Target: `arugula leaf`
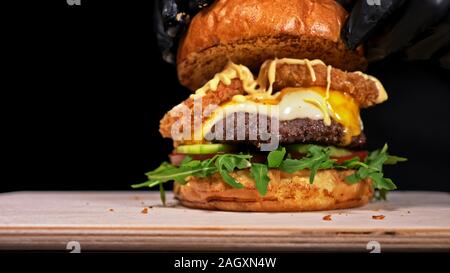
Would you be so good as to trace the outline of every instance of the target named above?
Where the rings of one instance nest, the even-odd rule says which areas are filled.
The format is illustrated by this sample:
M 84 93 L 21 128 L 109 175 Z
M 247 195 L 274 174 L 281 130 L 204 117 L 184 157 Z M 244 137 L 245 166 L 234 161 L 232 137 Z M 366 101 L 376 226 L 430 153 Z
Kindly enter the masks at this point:
M 393 183 L 391 179 L 383 177 L 383 173 L 377 172 L 378 173 L 373 173 L 369 175 L 369 176 L 375 184 L 374 186 L 376 189 L 393 190 L 397 188 L 395 184 Z
M 212 158 L 207 160 L 201 161 L 200 170 L 195 176 L 200 177 L 207 177 L 213 175 L 218 170 L 214 167 L 213 162 L 214 159 L 215 161 L 215 158 Z
M 250 173 L 252 178 L 255 180 L 255 186 L 261 196 L 265 196 L 267 192 L 268 182 L 269 184 L 270 179 L 268 175 L 268 169 L 267 165 L 258 163 L 253 163 L 251 167 Z
M 164 206 L 166 205 L 166 196 L 165 191 L 163 185 L 163 183 L 159 183 L 160 198 Z
M 392 180 L 384 177 L 383 170 L 383 165 L 406 161 L 406 158 L 389 155 L 387 151 L 389 146 L 385 145 L 382 149 L 371 152 L 363 163 L 358 156 L 338 164 L 336 161 L 330 158 L 330 148 L 316 145 L 308 145 L 308 150 L 306 156 L 300 159 L 292 159 L 289 153 L 286 156 L 286 149 L 281 147 L 269 153 L 267 157 L 267 164 L 256 163 L 250 164 L 251 155 L 237 154 L 220 154 L 205 160 L 194 160 L 190 157 L 186 156 L 178 167 L 164 162 L 156 169 L 147 173 L 148 181 L 139 184 L 131 185 L 134 188 L 159 186 L 161 200 L 165 204 L 166 197 L 163 184 L 169 181 L 174 181 L 181 184 L 186 184 L 189 177 L 206 177 L 219 173 L 225 182 L 235 188 L 241 188 L 245 187 L 229 174 L 237 169 L 243 169 L 250 168 L 250 175 L 255 181 L 255 185 L 260 195 L 264 196 L 267 192 L 269 180 L 268 174 L 269 168 L 278 168 L 283 171 L 290 173 L 306 169 L 310 170 L 309 182 L 313 183 L 317 171 L 321 169 L 351 169 L 356 171 L 345 179 L 350 184 L 354 184 L 366 179 L 371 179 L 373 188 L 376 190 L 375 198 L 380 199 L 386 199 L 386 191 L 396 189 L 396 187 Z
M 224 181 L 231 186 L 235 188 L 240 188 L 238 189 L 245 187 L 240 183 L 238 182 L 229 174 L 230 173 L 223 170 L 219 170 L 219 173 Z
M 379 152 L 376 157 L 370 158 L 368 158 L 367 163 L 369 165 L 369 169 L 372 169 L 382 171 L 383 163 L 387 160 L 388 156 L 387 156 L 386 152 Z
M 219 155 L 215 161 L 215 165 L 219 173 L 226 183 L 235 188 L 243 188 L 244 186 L 240 183 L 235 180 L 229 173 L 233 171 L 237 168 L 242 169 L 247 168 L 251 166 L 249 159 L 252 157 L 249 155 L 243 155 L 225 154 L 223 155 Z
M 350 184 L 354 184 L 360 182 L 361 180 L 361 178 L 355 173 L 354 173 L 350 175 L 345 178 L 346 182 Z
M 169 168 L 175 168 L 174 166 L 167 162 L 163 162 L 159 167 L 152 171 L 145 173 L 145 175 L 148 175 L 160 172 L 161 171 L 165 170 Z
M 290 158 L 286 159 L 281 163 L 280 168 L 281 170 L 289 173 L 293 173 L 297 171 L 302 170 L 306 168 L 308 168 L 309 164 L 308 160 L 304 160 L 300 159 L 301 160 L 293 159 L 288 159 Z
M 173 180 L 181 184 L 185 184 L 186 182 L 186 178 L 190 176 L 193 176 L 201 171 L 200 164 L 193 166 L 185 165 L 181 165 L 181 166 L 177 168 L 169 169 L 153 174 L 147 175 L 150 180 L 159 180 L 164 183 L 165 182 Z M 208 167 L 211 168 L 215 168 L 213 167 Z
M 376 191 L 375 190 L 374 197 L 377 200 L 386 200 L 387 194 L 387 190 L 381 189 L 380 189 Z
M 385 178 L 383 172 L 383 165 L 389 160 L 389 164 L 394 164 L 397 162 L 405 161 L 406 158 L 397 157 L 388 155 L 387 151 L 388 147 L 386 143 L 382 149 L 371 152 L 367 158 L 365 163 L 357 163 L 352 160 L 351 162 L 347 161 L 343 163 L 350 168 L 358 167 L 357 171 L 353 174 L 347 177 L 346 176 L 346 181 L 351 184 L 357 183 L 365 179 L 370 178 L 372 182 L 373 187 L 378 190 L 392 190 L 396 189 L 396 185 L 389 178 Z M 385 193 L 381 195 L 381 196 L 385 196 Z
M 186 178 L 190 176 L 201 176 L 207 174 L 212 174 L 216 172 L 216 167 L 209 164 L 204 164 L 203 161 L 193 160 L 191 161 L 187 161 L 183 164 L 178 167 L 172 165 L 165 162 L 153 171 L 146 173 L 146 174 L 149 179 L 148 181 L 138 184 L 132 185 L 132 188 L 149 187 L 157 186 L 158 184 L 167 182 L 172 180 L 182 184 L 186 183 Z
M 337 168 L 350 169 L 354 169 L 360 167 L 368 167 L 368 165 L 362 162 L 361 162 L 359 157 L 354 157 L 354 158 L 344 161 L 342 164 L 334 166 Z
M 244 186 L 233 179 L 228 173 L 237 168 L 240 169 L 249 168 L 251 164 L 249 160 L 252 156 L 248 155 L 243 155 L 225 154 L 223 155 L 217 155 L 210 159 L 201 161 L 197 160 L 193 160 L 189 156 L 184 159 L 179 167 L 174 166 L 166 162 L 163 163 L 153 171 L 146 173 L 149 180 L 139 184 L 132 185 L 133 188 L 138 188 L 147 186 L 152 187 L 172 180 L 184 185 L 189 176 L 206 177 L 218 172 L 219 172 L 224 180 L 233 187 L 241 188 Z
M 138 184 L 131 185 L 132 188 L 151 187 L 150 188 L 155 186 L 161 183 L 159 182 L 161 181 L 155 180 L 148 180 L 148 181 Z
M 232 171 L 236 168 L 241 169 L 247 168 L 250 167 L 251 163 L 246 159 L 251 159 L 251 156 L 235 155 L 228 154 L 220 157 L 221 161 L 224 165 L 227 170 L 231 172 Z
M 306 157 L 299 159 L 287 159 L 282 162 L 280 166 L 280 170 L 290 173 L 305 169 L 310 169 L 310 176 L 309 181 L 312 185 L 316 174 L 319 169 L 332 168 L 336 162 L 330 158 L 330 152 L 328 148 L 324 148 L 316 145 L 311 145 L 308 150 Z
M 185 156 L 182 161 L 181 164 L 182 165 L 187 163 L 191 161 L 192 159 L 193 158 L 189 156 Z
M 383 163 L 386 165 L 393 165 L 399 162 L 403 162 L 407 161 L 407 158 L 401 157 L 396 156 L 388 155 L 388 157 L 386 161 Z
M 275 150 L 270 152 L 267 157 L 268 167 L 271 168 L 275 168 L 279 167 L 283 160 L 286 153 L 286 149 L 285 148 L 280 146 L 279 148 Z

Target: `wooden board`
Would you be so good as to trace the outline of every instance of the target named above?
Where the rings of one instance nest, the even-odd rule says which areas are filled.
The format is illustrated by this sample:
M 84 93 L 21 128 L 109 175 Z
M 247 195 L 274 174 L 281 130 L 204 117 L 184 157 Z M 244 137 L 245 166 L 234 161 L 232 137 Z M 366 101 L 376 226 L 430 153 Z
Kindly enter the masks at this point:
M 197 210 L 181 207 L 168 195 L 169 202 L 167 207 L 160 206 L 159 193 L 135 191 L 133 192 L 17 192 L 0 194 L 0 250 L 56 250 L 67 251 L 68 244 L 79 244 L 82 251 L 97 250 L 161 250 L 200 250 L 204 251 L 217 250 L 264 250 L 329 251 L 339 250 L 368 252 L 368 243 L 381 245 L 381 251 L 398 250 L 450 250 L 450 197 L 449 193 L 431 192 L 395 192 L 390 194 L 388 202 L 375 202 L 361 208 L 344 210 L 295 213 L 241 213 Z M 386 216 L 383 220 L 372 219 L 374 215 Z M 331 215 L 331 221 L 322 220 L 325 215 Z M 147 213 L 141 213 L 145 207 L 149 207 Z

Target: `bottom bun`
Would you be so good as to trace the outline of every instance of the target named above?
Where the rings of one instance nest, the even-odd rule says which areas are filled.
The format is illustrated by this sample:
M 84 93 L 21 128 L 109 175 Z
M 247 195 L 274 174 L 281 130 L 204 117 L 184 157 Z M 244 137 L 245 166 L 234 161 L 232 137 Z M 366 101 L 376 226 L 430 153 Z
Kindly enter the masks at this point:
M 345 183 L 345 177 L 353 173 L 353 169 L 343 171 L 331 169 L 318 171 L 313 184 L 309 184 L 309 171 L 301 171 L 291 174 L 272 169 L 269 173 L 270 180 L 266 196 L 260 196 L 250 175 L 249 170 L 240 170 L 234 172 L 230 175 L 245 186 L 241 189 L 233 188 L 224 182 L 219 174 L 204 178 L 190 177 L 185 185 L 174 184 L 175 197 L 186 207 L 213 210 L 240 211 L 269 212 L 304 211 L 330 210 L 357 207 L 367 204 L 372 197 L 373 193 L 370 180 L 365 180 L 352 185 Z

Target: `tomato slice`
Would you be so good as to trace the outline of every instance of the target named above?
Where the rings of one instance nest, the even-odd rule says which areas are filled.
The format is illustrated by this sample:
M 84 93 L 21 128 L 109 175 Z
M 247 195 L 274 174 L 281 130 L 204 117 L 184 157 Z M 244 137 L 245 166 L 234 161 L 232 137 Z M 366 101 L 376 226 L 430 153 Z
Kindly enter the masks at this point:
M 175 166 L 179 166 L 185 157 L 187 155 L 178 153 L 171 153 L 173 154 L 169 154 L 170 163 Z
M 352 151 L 352 153 L 348 155 L 340 157 L 333 157 L 331 158 L 335 159 L 337 164 L 341 164 L 346 161 L 352 159 L 356 157 L 359 157 L 359 160 L 363 162 L 364 162 L 367 156 L 368 156 L 368 152 L 366 151 Z

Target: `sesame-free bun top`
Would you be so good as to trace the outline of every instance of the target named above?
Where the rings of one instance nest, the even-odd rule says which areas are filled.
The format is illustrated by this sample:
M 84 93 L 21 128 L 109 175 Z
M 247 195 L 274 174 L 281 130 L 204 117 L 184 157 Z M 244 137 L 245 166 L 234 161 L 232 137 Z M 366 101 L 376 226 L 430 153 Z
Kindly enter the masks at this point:
M 344 70 L 352 71 L 365 69 L 367 65 L 361 47 L 354 51 L 348 50 L 340 37 L 341 31 L 348 13 L 334 0 L 217 0 L 209 7 L 204 9 L 194 16 L 186 33 L 181 42 L 178 50 L 177 63 L 178 76 L 182 84 L 193 90 L 200 87 L 213 77 L 215 73 L 220 72 L 229 60 L 248 67 L 255 72 L 265 60 L 275 58 L 320 59 L 325 63 Z

